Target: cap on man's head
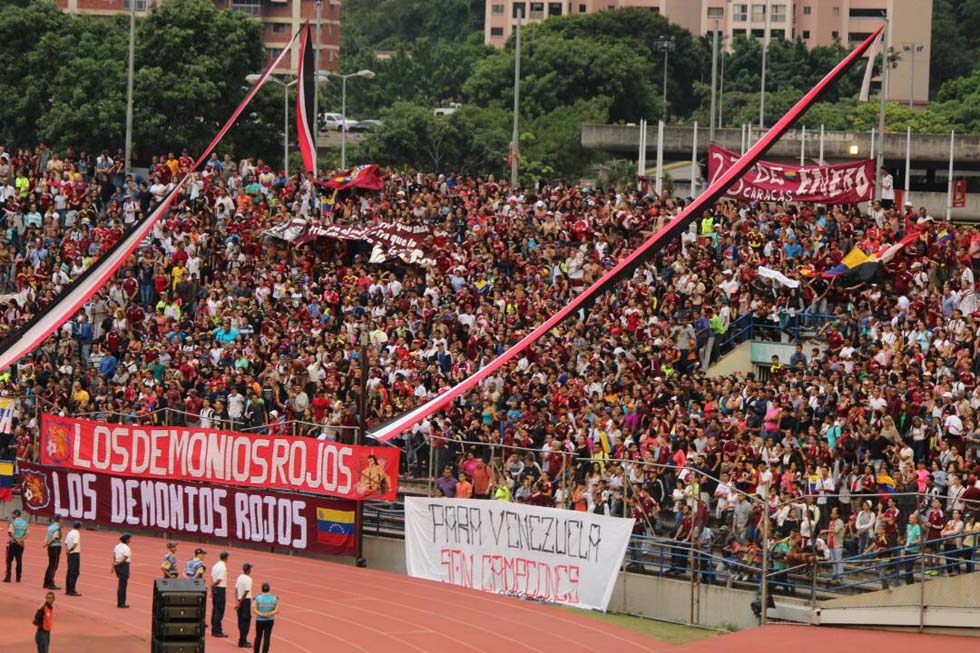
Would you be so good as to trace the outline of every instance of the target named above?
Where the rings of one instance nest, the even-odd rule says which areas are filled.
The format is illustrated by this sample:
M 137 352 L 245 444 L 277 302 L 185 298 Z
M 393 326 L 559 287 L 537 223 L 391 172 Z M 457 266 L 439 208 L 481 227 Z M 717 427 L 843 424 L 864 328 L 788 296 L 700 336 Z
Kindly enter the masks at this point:
M 169 549 L 173 549 L 177 548 L 178 544 L 179 543 L 175 541 L 171 541 L 167 543 L 167 548 Z
M 194 555 L 202 555 L 207 553 L 207 551 L 201 548 L 197 548 L 194 553 L 196 554 Z
M 21 515 L 22 514 L 20 510 L 18 509 L 14 509 L 11 514 L 16 517 Z

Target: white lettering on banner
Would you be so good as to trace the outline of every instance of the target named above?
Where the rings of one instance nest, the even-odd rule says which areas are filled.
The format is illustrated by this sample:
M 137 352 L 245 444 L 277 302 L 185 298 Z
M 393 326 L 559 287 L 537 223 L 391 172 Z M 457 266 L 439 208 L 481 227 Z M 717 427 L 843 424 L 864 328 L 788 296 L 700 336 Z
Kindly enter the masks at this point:
M 603 610 L 607 607 L 632 531 L 634 520 L 587 513 L 492 501 L 411 497 L 406 499 L 406 560 L 409 575 L 463 586 L 475 589 Z
M 319 490 L 345 496 L 353 492 L 358 473 L 350 467 L 357 462 L 354 447 L 302 438 L 258 437 L 219 431 L 136 427 L 92 423 L 83 433 L 81 424 L 74 424 L 74 437 L 69 450 L 69 467 L 111 473 L 115 475 L 149 477 L 164 480 L 169 477 L 213 482 Z

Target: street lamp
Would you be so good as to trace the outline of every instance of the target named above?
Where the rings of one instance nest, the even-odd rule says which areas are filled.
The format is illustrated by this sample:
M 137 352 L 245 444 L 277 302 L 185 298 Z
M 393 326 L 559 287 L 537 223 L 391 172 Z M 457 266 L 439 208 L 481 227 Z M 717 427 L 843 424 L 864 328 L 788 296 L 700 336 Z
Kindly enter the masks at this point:
M 297 78 L 289 82 L 285 82 L 275 76 L 271 76 L 267 79 L 283 88 L 284 96 L 284 115 L 283 148 L 283 168 L 285 176 L 289 178 L 289 166 L 288 162 L 289 152 L 289 96 L 288 89 L 297 84 Z M 262 75 L 258 74 L 250 74 L 245 77 L 248 83 L 253 85 L 261 79 Z M 326 74 L 317 75 L 320 81 L 326 81 Z
M 920 53 L 924 51 L 924 45 L 917 43 L 905 43 L 903 46 L 903 51 L 911 53 L 911 63 L 910 86 L 908 105 L 911 109 L 913 105 L 915 82 L 915 69 L 916 53 Z
M 664 54 L 663 90 L 663 118 L 666 123 L 668 113 L 667 96 L 667 77 L 669 53 L 676 49 L 676 39 L 672 36 L 661 36 L 654 42 L 654 49 Z
M 346 111 L 346 83 L 348 78 L 358 77 L 369 80 L 373 79 L 376 74 L 372 71 L 365 68 L 354 73 L 347 74 L 331 73 L 326 74 L 342 79 L 342 108 L 341 113 L 344 117 L 341 134 L 341 160 L 340 164 L 341 170 L 346 170 L 346 141 L 348 129 Z

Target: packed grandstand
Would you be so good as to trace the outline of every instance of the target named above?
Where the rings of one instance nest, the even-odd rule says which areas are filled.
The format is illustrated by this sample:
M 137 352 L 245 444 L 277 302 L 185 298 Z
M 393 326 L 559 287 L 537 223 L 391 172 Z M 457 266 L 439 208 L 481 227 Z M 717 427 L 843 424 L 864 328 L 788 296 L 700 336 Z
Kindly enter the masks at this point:
M 636 518 L 635 535 L 674 540 L 668 572 L 688 569 L 692 547 L 733 564 L 757 565 L 765 530 L 777 568 L 815 557 L 833 563 L 860 555 L 896 558 L 916 519 L 946 572 L 972 571 L 977 546 L 978 442 L 980 327 L 975 271 L 980 265 L 980 230 L 931 217 L 927 208 L 805 205 L 722 200 L 631 278 L 564 322 L 499 373 L 399 438 L 403 475 L 430 478 L 436 495 L 505 500 Z M 192 177 L 153 233 L 79 313 L 0 378 L 4 395 L 20 402 L 9 445 L 21 461 L 36 461 L 40 412 L 111 422 L 201 427 L 352 442 L 359 428 L 377 426 L 460 382 L 538 325 L 675 216 L 689 201 L 671 194 L 555 182 L 520 191 L 497 179 L 389 170 L 382 190 L 326 193 L 304 176 L 285 177 L 260 160 L 213 156 L 199 173 L 186 153 L 156 156 L 145 175 L 125 176 L 120 156 L 41 147 L 0 153 L 0 187 L 5 245 L 0 270 L 3 336 L 15 332 L 163 199 L 184 174 Z M 393 225 L 424 235 L 424 257 L 391 256 L 357 238 L 286 236 L 289 225 L 386 229 Z M 746 375 L 717 376 L 708 368 L 749 335 L 798 345 L 793 355 Z M 903 243 L 890 260 L 845 270 L 852 247 L 876 251 Z M 643 565 L 644 544 L 630 554 L 631 562 Z M 361 387 L 367 387 L 366 415 L 359 415 Z M 365 351 L 368 378 L 360 378 Z

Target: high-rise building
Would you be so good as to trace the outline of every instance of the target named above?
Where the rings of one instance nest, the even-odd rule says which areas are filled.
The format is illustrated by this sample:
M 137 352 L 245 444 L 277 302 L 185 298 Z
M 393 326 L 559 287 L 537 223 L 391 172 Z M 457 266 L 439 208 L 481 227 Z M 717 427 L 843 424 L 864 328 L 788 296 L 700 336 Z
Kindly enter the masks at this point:
M 244 13 L 263 23 L 262 39 L 270 59 L 279 55 L 294 34 L 307 20 L 314 24 L 316 13 L 316 0 L 215 0 L 217 7 Z M 340 0 L 323 0 L 321 8 L 321 31 L 319 55 L 319 67 L 325 70 L 337 70 L 339 62 L 340 24 Z M 136 12 L 141 14 L 158 4 L 162 0 L 57 0 L 58 6 L 65 12 L 98 15 L 109 15 L 130 11 L 130 1 L 135 1 Z M 279 71 L 283 73 L 296 70 L 297 64 L 297 49 L 293 49 L 291 57 Z
M 886 14 L 889 20 L 888 45 L 898 54 L 898 60 L 889 77 L 888 96 L 890 100 L 923 104 L 928 102 L 931 37 L 932 0 L 570 0 L 547 2 L 530 2 L 526 0 L 486 0 L 485 43 L 501 48 L 510 36 L 519 15 L 526 22 L 539 22 L 553 16 L 573 15 L 632 7 L 644 7 L 662 14 L 670 21 L 696 34 L 709 34 L 718 29 L 727 48 L 737 36 L 753 37 L 768 42 L 774 39 L 800 39 L 809 47 L 829 45 L 838 41 L 847 48 L 862 40 L 872 32 Z

